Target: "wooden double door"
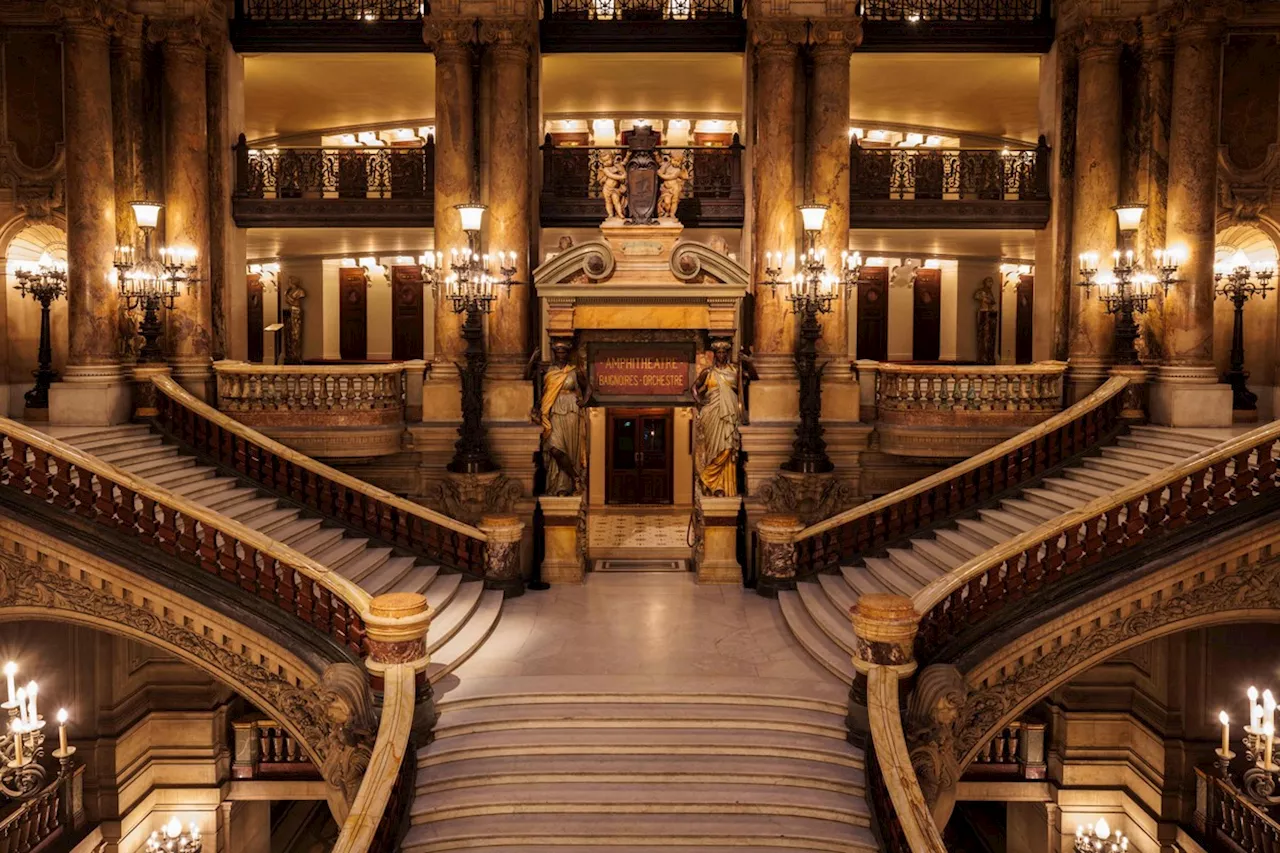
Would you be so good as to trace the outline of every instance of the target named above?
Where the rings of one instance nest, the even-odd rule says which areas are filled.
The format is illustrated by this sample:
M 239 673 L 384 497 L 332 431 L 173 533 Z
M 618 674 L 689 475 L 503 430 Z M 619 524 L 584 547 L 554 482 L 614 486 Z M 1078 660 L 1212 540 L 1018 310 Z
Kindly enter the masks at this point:
M 673 503 L 673 409 L 607 409 L 606 504 L 627 504 L 668 505 Z

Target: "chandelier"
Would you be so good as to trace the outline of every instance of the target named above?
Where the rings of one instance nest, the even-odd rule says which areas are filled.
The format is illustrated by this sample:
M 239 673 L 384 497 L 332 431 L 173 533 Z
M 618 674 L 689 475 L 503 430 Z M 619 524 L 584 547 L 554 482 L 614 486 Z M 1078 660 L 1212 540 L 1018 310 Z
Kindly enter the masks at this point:
M 1076 832 L 1074 846 L 1075 853 L 1121 853 L 1128 850 L 1129 840 L 1119 829 L 1112 832 L 1105 818 L 1100 818 L 1092 827 L 1078 826 Z
M 491 255 L 479 251 L 479 238 L 486 206 L 479 204 L 459 204 L 454 207 L 459 213 L 464 231 L 468 237 L 467 246 L 449 248 L 447 267 L 443 252 L 426 252 L 419 256 L 418 261 L 424 280 L 432 286 L 434 293 L 450 300 L 454 312 L 459 314 L 476 313 L 489 314 L 497 295 L 498 287 L 509 287 L 516 272 L 517 252 L 500 250 Z
M 36 265 L 32 266 L 23 265 L 14 272 L 18 282 L 15 287 L 22 297 L 30 296 L 41 305 L 41 321 L 37 360 L 39 365 L 34 373 L 36 385 L 23 396 L 28 409 L 47 409 L 49 388 L 58 377 L 52 366 L 51 325 L 50 312 L 51 303 L 67 293 L 68 267 L 65 261 L 56 260 L 47 252 L 42 254 Z
M 34 680 L 21 687 L 15 685 L 15 677 L 19 668 L 11 660 L 2 668 L 7 682 L 7 700 L 2 706 L 8 713 L 7 733 L 0 736 L 0 793 L 15 799 L 27 799 L 43 789 L 47 771 L 39 762 L 45 756 L 44 746 L 46 721 L 38 710 L 39 687 Z M 76 749 L 67 745 L 66 724 L 69 716 L 63 708 L 57 715 L 59 730 L 59 749 L 52 754 L 65 769 Z
M 827 313 L 832 309 L 838 287 L 853 288 L 860 279 L 863 263 L 862 256 L 857 252 L 842 251 L 839 269 L 828 272 L 826 250 L 816 248 L 815 243 L 824 223 L 828 205 L 809 204 L 799 207 L 806 236 L 806 247 L 795 266 L 795 271 L 789 282 L 782 280 L 784 253 L 780 251 L 766 251 L 764 270 L 768 284 L 774 293 L 780 285 L 788 288 L 787 298 L 796 314 Z
M 1246 692 L 1249 711 L 1249 723 L 1244 726 L 1242 741 L 1246 765 L 1238 782 L 1231 777 L 1231 763 L 1238 755 L 1231 751 L 1230 719 L 1225 709 L 1219 712 L 1219 721 L 1222 727 L 1222 745 L 1214 751 L 1217 757 L 1216 764 L 1222 778 L 1236 791 L 1255 804 L 1263 806 L 1280 805 L 1280 797 L 1274 796 L 1280 768 L 1273 760 L 1274 756 L 1276 699 L 1269 689 L 1260 694 L 1255 686 L 1250 686 Z
M 1251 412 L 1257 410 L 1257 395 L 1247 388 L 1248 371 L 1244 369 L 1244 322 L 1243 313 L 1245 305 L 1253 296 L 1260 296 L 1263 300 L 1274 289 L 1270 283 L 1275 273 L 1274 267 L 1267 264 L 1251 264 L 1247 256 L 1238 249 L 1231 261 L 1215 264 L 1214 275 L 1216 294 L 1230 300 L 1233 307 L 1233 328 L 1229 367 L 1222 380 L 1233 388 L 1233 411 Z
M 202 849 L 202 842 L 198 827 L 194 822 L 189 825 L 188 829 L 184 830 L 179 820 L 175 817 L 168 822 L 160 831 L 153 831 L 146 841 L 145 850 L 149 853 L 199 853 Z
M 144 233 L 142 254 L 131 244 L 116 246 L 114 261 L 118 286 L 128 311 L 143 310 L 144 316 L 139 328 L 145 343 L 139 354 L 139 362 L 152 362 L 164 359 L 157 342 L 161 333 L 158 312 L 161 307 L 171 311 L 183 287 L 190 288 L 198 281 L 195 249 L 178 247 L 162 247 L 153 252 L 152 241 L 162 204 L 137 200 L 131 203 L 136 225 Z

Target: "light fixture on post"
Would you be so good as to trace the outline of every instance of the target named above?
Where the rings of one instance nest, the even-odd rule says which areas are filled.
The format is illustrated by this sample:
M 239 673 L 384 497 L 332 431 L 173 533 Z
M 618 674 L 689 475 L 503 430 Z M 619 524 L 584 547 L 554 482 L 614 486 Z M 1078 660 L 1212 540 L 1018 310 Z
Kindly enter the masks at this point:
M 116 246 L 114 261 L 120 293 L 128 311 L 143 310 L 143 319 L 139 329 L 145 344 L 139 354 L 139 363 L 151 363 L 164 361 L 158 342 L 162 330 L 158 315 L 161 307 L 171 311 L 183 287 L 190 288 L 197 282 L 196 251 L 190 248 L 160 247 L 158 253 L 153 253 L 152 239 L 162 205 L 153 202 L 140 201 L 131 203 L 137 227 L 144 233 L 143 249 L 140 254 L 134 245 Z
M 768 284 L 775 293 L 779 286 L 789 287 L 787 298 L 800 321 L 795 362 L 799 384 L 799 419 L 791 457 L 781 466 L 785 470 L 802 473 L 825 473 L 835 468 L 827 454 L 821 423 L 821 378 L 825 365 L 817 365 L 817 343 L 823 331 L 818 316 L 831 311 L 841 288 L 848 289 L 856 285 L 861 275 L 862 259 L 859 253 L 842 252 L 839 272 L 829 272 L 826 265 L 826 252 L 815 247 L 829 208 L 825 205 L 807 204 L 799 207 L 805 233 L 805 248 L 790 283 L 782 281 L 784 253 L 766 251 L 765 272 Z
M 486 206 L 471 203 L 455 205 L 468 240 L 467 246 L 449 249 L 447 266 L 442 252 L 425 252 L 418 259 L 424 281 L 430 284 L 435 298 L 449 298 L 453 312 L 465 316 L 460 332 L 466 343 L 465 365 L 459 366 L 461 386 L 462 422 L 453 457 L 446 467 L 453 473 L 483 473 L 497 469 L 488 450 L 483 422 L 483 380 L 487 364 L 484 342 L 483 317 L 491 312 L 499 290 L 510 286 L 516 271 L 516 252 L 499 250 L 492 256 L 480 251 L 481 230 Z
M 21 266 L 15 273 L 18 283 L 14 288 L 24 297 L 29 295 L 41 305 L 41 320 L 38 350 L 38 368 L 32 373 L 36 380 L 35 386 L 23 395 L 28 410 L 48 410 L 48 388 L 59 377 L 52 367 L 51 332 L 50 324 L 51 303 L 66 294 L 68 270 L 66 261 L 57 261 L 46 251 L 34 267 Z
M 24 686 L 17 686 L 15 680 L 18 670 L 16 663 L 10 661 L 2 668 L 7 684 L 7 700 L 0 706 L 9 714 L 6 732 L 0 735 L 0 793 L 7 797 L 20 800 L 32 797 L 44 788 L 46 769 L 40 762 L 45 756 L 44 748 L 46 721 L 38 710 L 39 687 L 33 679 Z M 75 747 L 68 746 L 66 732 L 67 714 L 65 710 L 60 710 L 57 717 L 59 730 L 59 748 L 51 754 L 60 764 L 59 777 L 68 772 Z
M 1074 853 L 1123 853 L 1129 849 L 1129 839 L 1119 830 L 1112 831 L 1105 818 L 1101 818 L 1092 826 L 1077 826 L 1074 844 Z
M 1255 295 L 1265 299 L 1267 294 L 1274 289 L 1269 282 L 1275 274 L 1275 268 L 1262 264 L 1251 265 L 1247 256 L 1238 249 L 1231 261 L 1215 265 L 1214 279 L 1216 293 L 1229 299 L 1234 308 L 1232 341 L 1230 353 L 1230 365 L 1223 377 L 1223 382 L 1231 386 L 1233 393 L 1233 411 L 1257 411 L 1257 395 L 1248 390 L 1246 385 L 1249 374 L 1244 368 L 1244 348 L 1243 311 L 1245 303 Z
M 146 841 L 145 853 L 201 853 L 202 847 L 202 840 L 197 825 L 193 822 L 184 830 L 180 821 L 175 817 L 168 822 L 160 831 L 153 831 Z
M 1079 255 L 1080 285 L 1088 298 L 1094 287 L 1098 288 L 1097 298 L 1104 304 L 1107 314 L 1115 316 L 1115 364 L 1120 365 L 1140 365 L 1136 346 L 1139 331 L 1135 315 L 1146 313 L 1157 286 L 1161 287 L 1165 295 L 1178 278 L 1179 259 L 1173 252 L 1154 250 L 1156 264 L 1154 273 L 1146 271 L 1135 259 L 1132 242 L 1145 211 L 1145 205 L 1118 205 L 1114 209 L 1122 238 L 1122 248 L 1114 250 L 1111 271 L 1100 273 L 1098 252 L 1086 252 Z
M 1249 715 L 1249 723 L 1243 727 L 1243 739 L 1245 765 L 1238 781 L 1232 777 L 1232 762 L 1238 755 L 1231 750 L 1231 720 L 1225 709 L 1219 712 L 1219 721 L 1222 727 L 1221 747 L 1215 749 L 1216 767 L 1221 778 L 1240 797 L 1256 805 L 1266 808 L 1280 805 L 1280 796 L 1275 795 L 1280 772 L 1274 752 L 1276 728 L 1275 716 L 1277 704 L 1271 690 L 1265 690 L 1260 694 L 1255 686 L 1250 686 L 1246 692 Z

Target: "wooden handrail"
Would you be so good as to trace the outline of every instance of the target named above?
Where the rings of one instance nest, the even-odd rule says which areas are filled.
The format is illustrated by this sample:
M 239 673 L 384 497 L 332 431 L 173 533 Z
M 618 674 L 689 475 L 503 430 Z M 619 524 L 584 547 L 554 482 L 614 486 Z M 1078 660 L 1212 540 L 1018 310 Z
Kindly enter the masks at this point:
M 883 373 L 935 375 L 1024 375 L 1035 374 L 1052 375 L 1064 373 L 1068 366 L 1066 362 L 1056 361 L 1047 361 L 1018 365 L 931 365 L 889 362 L 874 362 L 869 364 L 864 361 L 858 361 L 859 367 L 866 366 Z
M 0 439 L 7 443 L 0 469 L 0 484 L 158 547 L 172 555 L 236 585 L 327 634 L 355 654 L 364 653 L 365 625 L 372 596 L 356 584 L 299 552 L 255 530 L 16 421 L 0 418 Z
M 368 504 L 359 519 L 346 515 L 351 520 L 364 520 L 373 535 L 391 539 L 408 547 L 424 544 L 415 541 L 407 523 L 407 518 L 416 519 L 423 524 L 448 530 L 483 547 L 487 542 L 487 535 L 477 528 L 412 502 L 342 472 L 273 440 L 198 400 L 167 375 L 152 376 L 152 383 L 164 396 L 206 423 L 186 438 L 196 439 L 198 431 L 211 445 L 196 448 L 217 454 L 220 459 L 233 449 L 228 445 L 232 436 L 299 471 L 305 471 L 317 482 L 324 481 L 361 496 Z M 484 570 L 483 553 L 478 549 L 475 554 L 454 554 L 478 561 L 474 566 L 458 566 L 449 561 L 449 555 L 436 555 L 455 568 Z M 300 492 L 295 497 L 306 502 L 314 495 L 307 491 L 307 485 L 315 490 L 315 482 L 308 484 L 297 483 Z M 237 470 L 253 478 L 254 472 L 238 466 Z M 282 484 L 275 478 L 268 486 L 275 489 Z M 217 441 L 212 434 L 220 430 L 225 436 Z M 292 483 L 287 481 L 283 485 L 293 496 Z M 273 474 L 288 476 L 278 468 Z M 245 466 L 245 459 L 239 459 L 240 465 Z
M 216 374 L 307 375 L 373 375 L 400 372 L 406 368 L 406 361 L 380 363 L 291 365 L 283 364 L 262 364 L 232 360 L 221 360 L 213 363 L 213 368 Z
M 876 809 L 881 822 L 881 840 L 892 853 L 947 853 L 941 834 L 928 808 L 907 749 L 900 710 L 898 673 L 886 666 L 871 666 L 867 676 L 867 706 L 876 768 L 868 767 L 868 777 L 875 775 L 880 786 L 887 792 L 893 813 L 891 819 L 884 808 Z M 891 826 L 882 825 L 891 820 Z
M 921 619 L 916 658 L 926 662 L 930 651 L 965 625 L 971 625 L 1007 604 L 1159 534 L 1169 533 L 1277 488 L 1277 442 L 1280 438 L 1280 421 L 1273 421 L 1084 505 L 978 555 L 924 587 L 912 599 Z
M 415 757 L 408 748 L 416 700 L 415 667 L 411 664 L 393 664 L 385 667 L 382 714 L 368 765 L 350 810 L 331 853 L 389 853 L 397 848 L 398 832 L 408 798 L 405 764 L 415 762 Z

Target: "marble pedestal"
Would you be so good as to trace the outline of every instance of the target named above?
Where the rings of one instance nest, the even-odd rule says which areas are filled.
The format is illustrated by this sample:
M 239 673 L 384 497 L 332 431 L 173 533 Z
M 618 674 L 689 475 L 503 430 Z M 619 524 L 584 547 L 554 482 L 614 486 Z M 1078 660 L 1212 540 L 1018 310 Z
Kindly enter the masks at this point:
M 737 558 L 737 521 L 742 502 L 742 497 L 704 497 L 700 498 L 703 520 L 703 538 L 701 554 L 696 561 L 696 578 L 699 583 L 742 584 L 742 569 Z
M 584 549 L 579 542 L 579 521 L 583 495 L 568 496 L 544 496 L 537 498 L 543 514 L 544 544 L 544 555 L 541 570 L 541 579 L 550 584 L 581 584 L 585 575 Z
M 1202 370 L 1160 366 L 1150 387 L 1150 419 L 1153 424 L 1176 427 L 1230 427 L 1233 421 L 1233 398 L 1231 386 L 1217 382 L 1217 375 L 1212 368 Z
M 110 426 L 128 422 L 132 412 L 132 384 L 116 365 L 96 369 L 71 367 L 66 370 L 63 381 L 53 383 L 49 391 L 49 423 L 59 425 Z

